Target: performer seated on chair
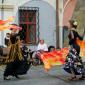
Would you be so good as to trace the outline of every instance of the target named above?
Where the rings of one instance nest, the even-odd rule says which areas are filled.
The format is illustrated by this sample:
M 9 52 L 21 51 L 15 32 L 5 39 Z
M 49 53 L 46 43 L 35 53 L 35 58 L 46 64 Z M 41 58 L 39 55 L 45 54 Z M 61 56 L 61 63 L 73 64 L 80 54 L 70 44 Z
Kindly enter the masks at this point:
M 39 42 L 39 43 L 37 47 L 37 51 L 38 51 L 42 52 L 40 53 L 48 51 L 48 47 L 46 43 L 45 43 L 43 39 L 42 38 Z
M 40 39 L 39 43 L 37 47 L 37 50 L 34 52 L 32 57 L 35 58 L 36 58 L 37 61 L 40 65 L 42 63 L 40 59 L 40 54 L 44 52 L 48 52 L 48 47 L 46 43 L 45 43 L 43 39 Z

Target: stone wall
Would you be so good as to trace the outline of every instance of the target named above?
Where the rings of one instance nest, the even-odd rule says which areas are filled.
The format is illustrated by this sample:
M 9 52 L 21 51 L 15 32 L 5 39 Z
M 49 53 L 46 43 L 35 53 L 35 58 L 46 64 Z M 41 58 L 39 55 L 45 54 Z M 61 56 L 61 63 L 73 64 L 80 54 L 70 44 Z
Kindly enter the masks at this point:
M 78 30 L 81 35 L 83 34 L 85 27 L 85 0 L 78 0 L 77 3 L 74 13 L 72 18 L 77 20 L 78 22 Z

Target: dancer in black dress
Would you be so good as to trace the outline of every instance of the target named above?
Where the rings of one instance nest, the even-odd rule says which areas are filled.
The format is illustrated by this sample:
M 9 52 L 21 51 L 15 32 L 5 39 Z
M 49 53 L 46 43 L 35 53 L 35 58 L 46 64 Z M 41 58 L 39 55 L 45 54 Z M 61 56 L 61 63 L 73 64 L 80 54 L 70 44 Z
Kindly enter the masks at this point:
M 75 79 L 76 77 L 76 75 L 81 75 L 83 76 L 79 79 L 84 79 L 85 78 L 84 73 L 85 69 L 84 71 L 84 68 L 81 57 L 79 55 L 80 51 L 80 47 L 77 43 L 76 40 L 78 39 L 82 40 L 82 38 L 78 33 L 76 30 L 77 26 L 77 22 L 73 20 L 71 20 L 69 21 L 70 25 L 70 31 L 68 36 L 69 40 L 69 44 L 70 48 L 69 52 L 67 56 L 66 63 L 64 68 L 65 72 L 66 70 L 67 72 L 72 74 L 72 77 L 69 79 Z
M 28 62 L 27 58 L 28 56 L 26 51 L 25 53 L 25 50 L 23 46 L 21 48 L 21 43 L 20 39 L 19 34 L 14 31 L 14 32 L 11 33 L 10 37 L 11 47 L 9 55 L 7 61 L 8 63 L 4 72 L 4 76 L 3 74 L 4 78 L 4 80 L 9 80 L 10 79 L 9 76 L 13 76 L 17 78 L 19 78 L 18 75 L 22 75 L 27 73 L 27 72 L 30 67 L 30 62 Z

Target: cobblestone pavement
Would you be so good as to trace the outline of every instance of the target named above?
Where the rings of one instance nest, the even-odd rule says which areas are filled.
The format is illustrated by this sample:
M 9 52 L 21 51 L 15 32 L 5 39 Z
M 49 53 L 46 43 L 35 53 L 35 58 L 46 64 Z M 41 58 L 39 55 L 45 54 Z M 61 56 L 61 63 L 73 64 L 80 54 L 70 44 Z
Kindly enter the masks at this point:
M 34 67 L 30 67 L 32 68 L 27 72 L 29 73 L 23 76 L 20 76 L 20 79 L 12 78 L 11 80 L 7 81 L 5 80 L 4 82 L 3 78 L 4 66 L 1 67 L 0 65 L 0 85 L 85 85 L 85 80 L 80 80 L 70 81 L 68 80 L 69 74 L 66 73 L 62 68 L 63 67 L 58 66 L 54 67 L 47 73 L 44 71 L 43 66 Z

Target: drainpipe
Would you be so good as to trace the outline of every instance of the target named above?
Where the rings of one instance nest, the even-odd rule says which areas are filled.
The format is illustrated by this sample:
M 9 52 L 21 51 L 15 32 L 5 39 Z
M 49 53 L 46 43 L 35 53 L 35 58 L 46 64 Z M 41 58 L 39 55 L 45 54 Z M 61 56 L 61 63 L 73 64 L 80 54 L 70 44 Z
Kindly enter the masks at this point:
M 56 48 L 59 49 L 60 48 L 59 45 L 60 42 L 58 41 L 60 41 L 59 36 L 59 10 L 58 12 L 59 8 L 58 0 L 56 0 Z
M 59 4 L 58 2 L 59 6 L 59 40 L 60 38 L 59 43 L 59 47 L 62 48 L 63 46 L 63 0 L 58 0 Z
M 4 18 L 4 10 L 3 3 L 4 5 L 4 0 L 2 0 L 1 4 L 2 2 L 1 13 L 1 20 L 5 19 Z M 4 32 L 2 30 L 1 35 L 1 45 L 4 45 Z

